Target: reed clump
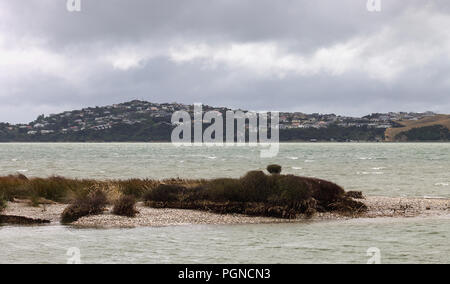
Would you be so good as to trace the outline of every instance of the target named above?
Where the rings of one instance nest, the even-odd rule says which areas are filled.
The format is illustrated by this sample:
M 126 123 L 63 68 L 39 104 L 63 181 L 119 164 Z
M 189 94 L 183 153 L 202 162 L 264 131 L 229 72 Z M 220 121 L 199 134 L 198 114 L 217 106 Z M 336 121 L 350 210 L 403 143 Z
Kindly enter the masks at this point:
M 0 195 L 7 200 L 11 201 L 15 198 L 24 197 L 29 196 L 30 190 L 28 184 L 28 179 L 24 178 L 24 176 L 20 175 L 11 175 L 0 177 Z
M 137 199 L 141 199 L 144 194 L 149 190 L 156 187 L 159 183 L 157 181 L 149 179 L 130 179 L 126 180 L 120 181 L 115 181 L 115 182 L 119 187 L 121 193 L 126 196 L 132 196 Z
M 136 200 L 134 196 L 128 195 L 127 196 L 123 196 L 114 202 L 113 213 L 114 214 L 120 216 L 131 217 L 135 217 L 138 212 L 139 214 L 139 212 L 136 208 Z
M 4 196 L 7 200 L 12 201 L 16 198 L 19 199 L 44 199 L 56 202 L 67 202 L 71 196 L 80 194 L 96 182 L 92 180 L 87 180 L 69 179 L 57 176 L 46 178 L 28 178 L 23 175 L 10 175 L 6 176 L 0 177 L 0 195 Z
M 110 200 L 115 200 L 123 196 L 133 196 L 137 200 L 141 200 L 146 193 L 162 184 L 181 185 L 191 187 L 196 186 L 205 182 L 204 180 L 168 179 L 161 181 L 149 179 L 108 180 L 102 181 L 87 179 L 73 179 L 56 176 L 45 178 L 27 178 L 23 174 L 4 176 L 0 177 L 0 195 L 10 202 L 16 199 L 48 200 L 61 203 L 67 203 L 74 199 L 87 196 L 91 192 L 98 190 L 104 191 Z
M 90 215 L 97 215 L 103 213 L 107 205 L 107 198 L 104 192 L 97 190 L 84 197 L 77 198 L 64 210 L 61 216 L 61 222 L 65 224 L 71 223 L 76 221 L 82 217 Z

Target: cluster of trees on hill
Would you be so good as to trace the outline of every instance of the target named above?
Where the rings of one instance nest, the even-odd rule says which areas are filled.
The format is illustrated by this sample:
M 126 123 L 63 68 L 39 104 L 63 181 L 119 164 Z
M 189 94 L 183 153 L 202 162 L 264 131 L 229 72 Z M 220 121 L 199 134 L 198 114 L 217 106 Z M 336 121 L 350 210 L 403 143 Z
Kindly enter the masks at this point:
M 280 131 L 280 141 L 309 141 L 313 140 L 322 141 L 336 141 L 340 142 L 345 141 L 384 141 L 385 129 L 376 128 L 360 127 L 340 127 L 336 125 L 331 125 L 326 128 L 304 128 L 292 129 L 284 130 Z
M 164 123 L 152 121 L 146 121 L 141 123 L 132 125 L 123 124 L 119 124 L 109 129 L 98 131 L 90 129 L 76 132 L 60 133 L 27 135 L 26 133 L 10 132 L 0 132 L 0 142 L 170 142 L 173 126 L 168 123 Z M 363 127 L 341 127 L 333 125 L 325 128 L 284 129 L 280 130 L 280 141 L 358 141 L 380 141 L 384 140 L 384 129 L 380 129 Z
M 450 141 L 450 130 L 442 125 L 435 125 L 431 126 L 417 128 L 414 128 L 408 131 L 400 133 L 396 136 L 396 140 L 403 141 Z
M 142 123 L 132 125 L 124 124 L 118 124 L 111 128 L 98 131 L 91 129 L 75 132 L 61 133 L 28 135 L 20 133 L 0 133 L 0 142 L 159 142 L 170 141 L 171 136 L 172 126 L 165 123 L 155 123 L 151 121 L 147 121 Z

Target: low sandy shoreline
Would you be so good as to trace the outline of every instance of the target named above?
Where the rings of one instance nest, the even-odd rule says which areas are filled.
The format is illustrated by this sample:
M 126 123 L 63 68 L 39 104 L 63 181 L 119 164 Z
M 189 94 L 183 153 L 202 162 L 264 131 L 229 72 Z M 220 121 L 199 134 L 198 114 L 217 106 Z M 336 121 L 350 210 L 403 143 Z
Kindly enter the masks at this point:
M 83 217 L 71 225 L 78 227 L 96 227 L 109 228 L 132 227 L 151 227 L 174 226 L 200 224 L 214 224 L 218 225 L 233 224 L 283 223 L 304 221 L 306 219 L 301 218 L 293 220 L 263 217 L 251 217 L 243 215 L 233 214 L 222 215 L 213 213 L 192 210 L 170 209 L 157 209 L 145 207 L 142 203 L 138 203 L 137 209 L 141 212 L 134 218 L 130 218 L 117 216 L 110 214 L 111 208 L 102 215 Z M 361 201 L 366 204 L 368 208 L 368 212 L 357 216 L 344 216 L 332 213 L 320 213 L 308 220 L 334 220 L 354 218 L 367 218 L 390 217 L 394 218 L 411 217 L 424 217 L 443 216 L 450 215 L 450 199 L 443 199 L 375 197 L 368 197 Z M 49 220 L 53 224 L 59 224 L 60 216 L 67 205 L 63 204 L 52 204 L 38 207 L 38 208 L 28 206 L 26 203 L 13 203 L 9 202 L 7 208 L 2 214 Z

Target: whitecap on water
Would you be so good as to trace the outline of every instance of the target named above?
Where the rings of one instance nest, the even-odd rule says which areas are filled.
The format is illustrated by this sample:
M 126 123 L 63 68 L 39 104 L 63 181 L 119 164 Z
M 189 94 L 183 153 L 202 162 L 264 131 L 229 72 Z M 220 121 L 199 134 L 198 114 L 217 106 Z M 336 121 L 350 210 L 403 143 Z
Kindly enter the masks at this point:
M 307 163 L 311 163 L 315 161 L 313 160 L 306 160 L 303 162 Z
M 296 157 L 288 157 L 288 159 L 294 160 L 298 160 L 300 158 Z
M 292 169 L 297 170 L 301 170 L 304 168 L 298 167 L 292 167 Z
M 382 175 L 385 173 L 381 172 L 357 172 L 357 175 L 371 175 L 369 174 L 376 175 Z
M 449 186 L 449 183 L 436 183 L 435 186 Z
M 210 156 L 210 157 L 207 158 L 209 159 L 216 159 L 218 158 L 214 156 Z
M 10 160 L 13 162 L 15 162 L 19 160 L 15 158 Z
M 372 170 L 381 170 L 387 168 L 385 167 L 376 167 L 372 168 Z
M 447 199 L 446 197 L 436 196 L 428 196 L 426 195 L 422 197 L 425 199 Z

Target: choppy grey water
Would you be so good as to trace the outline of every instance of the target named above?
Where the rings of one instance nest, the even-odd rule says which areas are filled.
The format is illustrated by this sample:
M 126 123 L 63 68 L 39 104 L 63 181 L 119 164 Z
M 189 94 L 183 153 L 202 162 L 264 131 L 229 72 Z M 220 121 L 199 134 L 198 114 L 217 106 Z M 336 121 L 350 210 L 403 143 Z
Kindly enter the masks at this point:
M 66 263 L 70 258 L 67 254 L 68 248 L 77 247 L 80 251 L 80 259 L 82 263 L 363 263 L 367 263 L 370 258 L 366 253 L 369 248 L 379 248 L 381 263 L 450 263 L 450 218 L 445 218 L 433 219 L 384 219 L 358 220 L 296 224 L 205 226 L 191 226 L 156 228 L 114 229 L 105 230 L 97 229 L 73 229 L 60 226 L 28 227 L 8 227 L 0 228 L 0 263 Z
M 78 247 L 81 251 L 81 260 L 86 263 L 272 263 L 365 263 L 369 258 L 366 254 L 368 247 L 380 248 L 382 263 L 450 263 L 450 217 L 426 219 L 394 219 L 358 220 L 296 224 L 217 226 L 195 226 L 102 230 L 81 230 L 60 226 L 28 227 L 0 227 L 0 263 L 63 263 L 67 261 L 67 248 Z M 283 165 L 284 172 L 327 179 L 342 185 L 348 190 L 362 190 L 366 195 L 450 197 L 450 144 L 441 143 L 401 144 L 342 144 L 301 143 L 297 144 L 282 144 L 279 155 L 272 159 L 260 159 L 258 148 L 236 147 L 175 147 L 170 144 L 0 144 L 0 175 L 20 172 L 29 176 L 41 176 L 60 175 L 70 177 L 111 179 L 137 177 L 161 178 L 172 177 L 192 178 L 237 177 L 252 169 L 263 169 L 267 164 L 276 163 Z
M 411 143 L 407 144 L 357 143 L 308 143 L 282 144 L 278 157 L 271 159 L 260 159 L 260 149 L 245 147 L 176 147 L 171 144 L 128 144 L 0 144 L 0 175 L 13 174 L 19 172 L 29 176 L 43 177 L 57 175 L 69 177 L 111 179 L 136 177 L 161 178 L 175 177 L 192 178 L 239 177 L 249 170 L 264 169 L 269 163 L 277 163 L 283 166 L 286 173 L 324 178 L 335 182 L 343 186 L 348 190 L 361 190 L 370 195 L 399 196 L 435 196 L 450 197 L 450 143 Z

